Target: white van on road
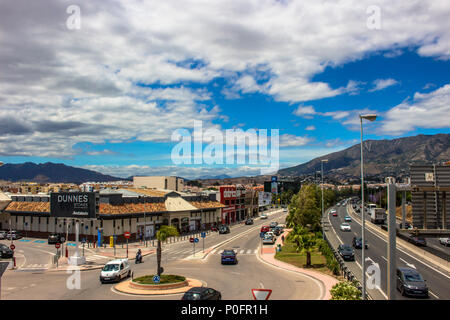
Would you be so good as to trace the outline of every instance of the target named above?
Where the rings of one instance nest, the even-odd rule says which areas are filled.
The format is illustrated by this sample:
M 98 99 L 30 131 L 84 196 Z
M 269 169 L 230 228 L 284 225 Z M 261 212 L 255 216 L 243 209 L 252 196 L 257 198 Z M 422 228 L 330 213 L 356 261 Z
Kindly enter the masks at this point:
M 122 279 L 131 276 L 131 270 L 130 265 L 127 259 L 118 259 L 107 262 L 103 268 L 100 273 L 100 283 L 111 282 L 118 282 Z

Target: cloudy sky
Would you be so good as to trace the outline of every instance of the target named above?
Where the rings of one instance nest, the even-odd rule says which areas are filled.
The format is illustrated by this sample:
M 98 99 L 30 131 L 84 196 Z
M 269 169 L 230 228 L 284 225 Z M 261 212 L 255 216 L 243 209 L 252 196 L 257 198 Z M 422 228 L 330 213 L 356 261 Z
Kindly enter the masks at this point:
M 254 129 L 257 133 L 279 129 L 279 161 L 282 168 L 302 163 L 318 156 L 346 148 L 359 142 L 359 113 L 378 113 L 377 122 L 365 124 L 365 139 L 389 139 L 420 134 L 450 133 L 450 2 L 446 0 L 421 1 L 316 1 L 259 0 L 147 1 L 44 1 L 1 0 L 0 5 L 0 161 L 7 163 L 36 162 L 59 162 L 124 177 L 136 174 L 175 174 L 189 178 L 222 174 L 234 176 L 259 174 L 259 166 L 248 164 L 175 164 L 170 154 L 179 141 L 172 141 L 173 133 L 182 128 L 193 133 L 194 121 L 202 121 L 203 130 Z

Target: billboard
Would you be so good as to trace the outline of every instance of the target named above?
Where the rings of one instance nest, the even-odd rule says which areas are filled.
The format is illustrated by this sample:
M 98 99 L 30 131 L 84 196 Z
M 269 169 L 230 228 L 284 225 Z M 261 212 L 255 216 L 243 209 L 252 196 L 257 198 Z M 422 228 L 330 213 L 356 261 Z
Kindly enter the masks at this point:
M 258 192 L 258 202 L 260 207 L 262 206 L 266 206 L 271 204 L 272 200 L 272 194 L 268 192 Z
M 59 193 L 51 193 L 50 200 L 50 214 L 55 217 L 62 218 L 88 218 L 95 219 L 98 212 L 98 193 L 92 192 L 61 192 Z
M 271 192 L 275 194 L 279 193 L 278 192 L 278 183 L 276 182 L 272 182 L 271 185 Z

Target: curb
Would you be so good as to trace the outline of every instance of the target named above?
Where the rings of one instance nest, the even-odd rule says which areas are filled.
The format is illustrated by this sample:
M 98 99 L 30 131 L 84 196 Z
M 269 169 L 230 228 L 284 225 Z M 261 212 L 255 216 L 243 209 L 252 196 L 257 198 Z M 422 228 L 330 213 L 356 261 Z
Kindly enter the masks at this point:
M 182 294 L 189 290 L 190 288 L 198 286 L 203 286 L 204 282 L 198 279 L 186 278 L 188 284 L 185 286 L 179 288 L 163 290 L 159 289 L 155 290 L 142 289 L 130 288 L 129 285 L 132 280 L 126 280 L 128 281 L 118 283 L 113 287 L 117 292 L 122 293 L 133 295 L 148 296 L 171 295 L 178 294 Z
M 332 278 L 338 282 L 340 282 L 340 281 L 328 275 L 320 273 L 321 272 L 312 271 L 312 270 L 307 273 L 302 272 L 302 268 L 297 267 L 293 265 L 291 265 L 297 269 L 298 270 L 293 270 L 287 269 L 279 265 L 273 264 L 273 263 L 266 260 L 261 256 L 261 246 L 260 244 L 258 251 L 257 257 L 262 261 L 265 263 L 284 270 L 301 274 L 304 276 L 308 277 L 320 283 L 322 294 L 320 300 L 326 300 L 327 294 L 331 300 L 331 296 L 329 292 L 330 292 L 331 288 L 327 288 L 327 285 L 320 279 L 315 276 L 316 273 L 318 277 L 319 276 L 324 277 L 328 277 Z M 273 256 L 276 261 L 275 257 L 276 251 Z M 309 273 L 313 273 L 314 274 L 309 274 Z

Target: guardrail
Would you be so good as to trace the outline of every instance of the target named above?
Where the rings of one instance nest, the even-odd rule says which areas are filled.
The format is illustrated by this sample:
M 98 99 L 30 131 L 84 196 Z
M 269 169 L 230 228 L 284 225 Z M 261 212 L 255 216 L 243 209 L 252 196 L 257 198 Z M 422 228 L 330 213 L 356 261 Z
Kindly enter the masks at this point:
M 346 267 L 345 262 L 339 254 L 331 244 L 327 237 L 326 233 L 322 230 L 324 237 L 325 240 L 333 253 L 333 254 L 335 258 L 338 262 L 340 266 L 341 273 L 343 274 L 344 278 L 356 284 L 358 289 L 362 294 L 362 286 L 360 282 L 353 273 L 353 272 L 349 270 L 347 266 Z M 373 300 L 373 299 L 367 291 L 366 292 L 366 299 L 369 300 Z

